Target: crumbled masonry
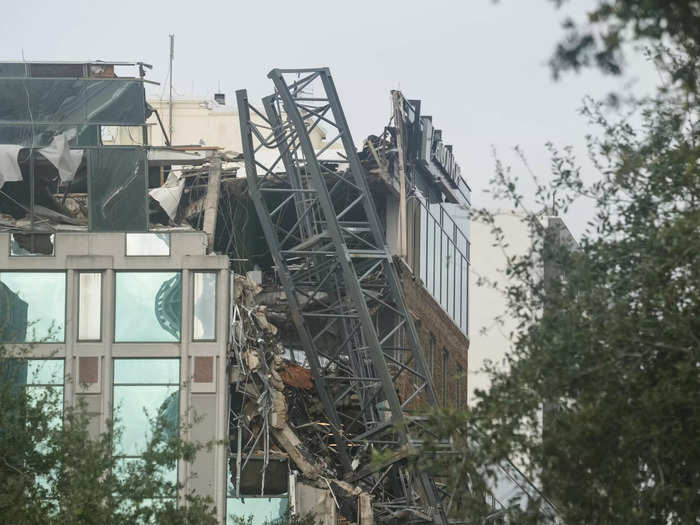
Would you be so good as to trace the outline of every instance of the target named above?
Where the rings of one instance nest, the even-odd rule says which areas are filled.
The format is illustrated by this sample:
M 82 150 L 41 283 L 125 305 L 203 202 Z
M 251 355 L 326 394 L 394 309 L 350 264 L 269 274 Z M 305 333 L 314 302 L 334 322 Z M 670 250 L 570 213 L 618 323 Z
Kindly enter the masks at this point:
M 260 437 L 252 438 L 253 446 L 232 451 L 238 456 L 262 457 L 264 469 L 271 454 L 284 454 L 290 460 L 292 469 L 298 470 L 304 482 L 323 490 L 331 490 L 339 511 L 351 524 L 358 521 L 358 507 L 360 499 L 366 500 L 370 497 L 358 487 L 337 478 L 332 468 L 331 448 L 322 446 L 327 440 L 327 423 L 313 391 L 313 381 L 309 370 L 283 356 L 284 350 L 278 334 L 284 329 L 283 320 L 287 318 L 284 301 L 270 301 L 271 294 L 262 293 L 262 287 L 251 280 L 235 274 L 233 304 L 240 317 L 232 330 L 235 335 L 231 347 L 231 356 L 237 371 L 233 387 L 243 395 L 243 405 L 238 415 L 232 414 L 232 421 Z M 279 327 L 268 318 L 271 313 L 277 314 Z M 233 478 L 238 474 L 235 462 L 231 469 Z M 364 514 L 371 512 L 371 507 L 364 503 Z M 265 492 L 264 477 L 260 488 L 261 494 Z M 364 517 L 363 523 L 372 523 L 371 518 Z M 260 304 L 260 299 L 266 300 L 269 304 Z

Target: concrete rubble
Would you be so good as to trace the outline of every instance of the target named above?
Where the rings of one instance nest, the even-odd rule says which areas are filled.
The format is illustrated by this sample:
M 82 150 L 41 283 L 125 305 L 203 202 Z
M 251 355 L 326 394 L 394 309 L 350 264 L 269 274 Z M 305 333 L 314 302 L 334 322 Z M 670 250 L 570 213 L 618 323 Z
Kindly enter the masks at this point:
M 284 310 L 286 302 L 282 296 L 265 292 L 259 284 L 243 276 L 234 275 L 232 306 L 239 314 L 232 329 L 231 356 L 236 372 L 232 380 L 235 387 L 244 397 L 239 424 L 255 430 L 260 437 L 250 449 L 232 450 L 235 458 L 242 458 L 247 454 L 251 457 L 263 457 L 263 466 L 271 454 L 277 457 L 281 454 L 289 460 L 291 469 L 297 471 L 299 477 L 296 484 L 298 507 L 296 511 L 301 514 L 312 512 L 324 523 L 335 524 L 339 516 L 345 519 L 344 523 L 363 525 L 374 523 L 370 496 L 359 487 L 337 478 L 332 466 L 331 447 L 322 446 L 326 443 L 318 438 L 318 433 L 329 435 L 328 426 L 315 395 L 313 380 L 309 369 L 284 356 L 285 350 L 280 336 L 287 327 L 283 326 L 289 320 Z M 234 464 L 231 469 L 232 477 L 236 477 L 239 467 Z M 265 490 L 263 476 L 260 489 L 262 495 Z M 295 408 L 290 414 L 290 404 Z M 301 404 L 305 410 L 298 410 Z

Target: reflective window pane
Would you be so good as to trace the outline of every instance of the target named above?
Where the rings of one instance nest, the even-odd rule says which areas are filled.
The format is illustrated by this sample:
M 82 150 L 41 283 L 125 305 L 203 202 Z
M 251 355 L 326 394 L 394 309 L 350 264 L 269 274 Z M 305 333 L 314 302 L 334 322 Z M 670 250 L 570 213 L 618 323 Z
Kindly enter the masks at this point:
M 116 474 L 124 476 L 129 465 L 139 461 L 139 456 L 144 453 L 153 437 L 153 421 L 160 418 L 165 421 L 166 426 L 164 439 L 168 439 L 179 431 L 179 359 L 114 359 L 113 414 L 119 431 L 114 442 L 114 453 L 118 457 Z M 177 463 L 162 468 L 160 472 L 165 480 L 174 484 L 177 480 Z M 169 493 L 162 496 L 168 497 Z
M 126 256 L 170 256 L 170 237 L 169 233 L 126 233 Z
M 194 301 L 193 324 L 193 336 L 194 340 L 215 340 L 216 318 L 216 273 L 212 272 L 196 272 L 194 275 Z
M 116 277 L 115 322 L 115 342 L 162 342 L 179 341 L 181 326 L 181 276 L 179 272 L 117 272 Z
M 36 360 L 26 360 L 27 370 L 27 384 L 32 385 L 58 385 L 62 386 L 64 382 L 64 363 L 63 359 L 36 359 Z
M 282 520 L 289 505 L 288 497 L 257 497 L 235 498 L 227 498 L 227 525 L 234 525 L 234 516 L 253 516 L 253 520 L 250 525 L 262 525 L 266 523 L 276 523 Z
M 179 384 L 180 374 L 178 359 L 116 359 L 114 362 L 114 384 Z
M 121 432 L 115 444 L 115 454 L 122 456 L 138 456 L 144 452 L 149 441 L 152 437 L 151 420 L 162 416 L 169 424 L 173 432 L 177 431 L 179 407 L 179 390 L 178 385 L 152 385 L 122 386 L 115 384 L 114 389 L 114 414 Z
M 57 272 L 1 272 L 0 277 L 0 342 L 63 342 L 65 322 L 65 273 Z
M 79 274 L 79 307 L 78 318 L 79 322 L 78 333 L 78 340 L 101 340 L 101 318 L 102 304 L 101 300 L 102 282 L 102 276 L 101 272 L 85 272 Z
M 11 384 L 22 390 L 26 396 L 27 403 L 35 408 L 41 406 L 44 414 L 49 418 L 52 427 L 57 428 L 62 424 L 63 405 L 64 359 L 5 359 L 0 362 L 0 381 L 6 384 Z M 47 443 L 37 443 L 38 448 L 46 447 Z
M 134 469 L 136 474 L 139 475 L 143 470 L 145 461 L 138 457 L 124 457 L 116 460 L 115 473 L 121 479 L 126 479 L 130 469 Z M 159 466 L 155 469 L 163 481 L 172 484 L 174 489 L 177 482 L 177 466 L 175 461 L 172 465 L 164 466 Z M 146 503 L 151 500 L 146 500 L 142 503 Z

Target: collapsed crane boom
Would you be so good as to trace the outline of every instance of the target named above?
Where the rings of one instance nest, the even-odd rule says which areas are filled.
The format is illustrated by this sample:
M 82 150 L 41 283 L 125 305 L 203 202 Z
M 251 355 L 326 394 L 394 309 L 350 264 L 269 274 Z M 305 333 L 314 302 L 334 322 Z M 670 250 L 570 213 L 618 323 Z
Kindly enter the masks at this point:
M 409 406 L 436 406 L 436 399 L 428 369 L 383 230 L 329 70 L 324 69 L 274 70 L 268 74 L 275 86 L 275 93 L 263 99 L 264 113 L 250 105 L 245 90 L 236 92 L 249 191 L 291 310 L 292 318 L 310 365 L 318 394 L 334 435 L 339 464 L 346 479 L 366 485 L 374 497 L 375 517 L 380 521 L 405 510 L 436 523 L 448 523 L 436 485 L 427 473 L 408 468 L 406 458 L 414 453 L 416 419 L 411 417 Z M 385 450 L 387 459 L 378 464 L 371 460 L 373 450 Z M 311 136 L 321 124 L 328 134 L 322 142 Z

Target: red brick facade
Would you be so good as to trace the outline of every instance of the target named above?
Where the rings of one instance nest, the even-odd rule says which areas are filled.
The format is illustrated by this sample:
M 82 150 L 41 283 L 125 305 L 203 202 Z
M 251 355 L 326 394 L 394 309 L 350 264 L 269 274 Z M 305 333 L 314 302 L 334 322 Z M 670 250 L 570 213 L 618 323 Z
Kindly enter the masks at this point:
M 461 407 L 466 406 L 467 380 L 467 371 L 469 340 L 454 323 L 449 316 L 433 298 L 405 264 L 400 259 L 397 263 L 408 309 L 413 316 L 428 366 L 432 369 L 433 386 L 441 406 Z

